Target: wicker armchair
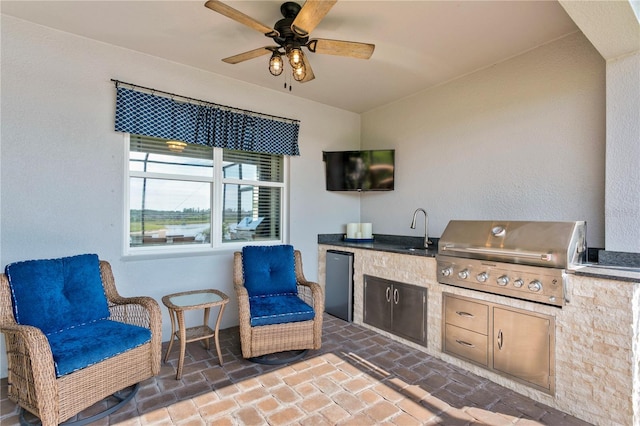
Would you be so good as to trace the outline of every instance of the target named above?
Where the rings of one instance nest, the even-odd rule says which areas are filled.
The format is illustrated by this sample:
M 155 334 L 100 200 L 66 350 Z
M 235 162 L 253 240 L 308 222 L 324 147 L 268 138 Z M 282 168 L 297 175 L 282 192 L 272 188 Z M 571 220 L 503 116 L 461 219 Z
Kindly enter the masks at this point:
M 8 364 L 8 398 L 25 410 L 37 416 L 44 426 L 55 425 L 64 422 L 95 403 L 136 384 L 126 400 L 109 409 L 107 414 L 114 411 L 134 394 L 138 383 L 158 374 L 160 369 L 161 337 L 161 314 L 159 306 L 155 300 L 149 297 L 137 297 L 125 298 L 119 295 L 116 289 L 110 264 L 105 261 L 99 261 L 97 255 L 81 255 L 96 257 L 91 260 L 94 286 L 99 289 L 101 280 L 104 294 L 99 294 L 103 302 L 106 295 L 105 312 L 107 318 L 101 320 L 117 327 L 146 333 L 146 337 L 135 347 L 62 375 L 58 371 L 63 368 L 62 361 L 54 354 L 52 334 L 65 332 L 66 328 L 46 335 L 40 328 L 24 324 L 25 311 L 34 311 L 47 308 L 26 305 L 30 308 L 24 310 L 25 302 L 18 305 L 21 309 L 17 314 L 14 308 L 17 299 L 9 264 L 6 274 L 0 274 L 0 330 L 5 336 Z M 81 343 L 73 342 L 76 352 L 87 358 Z M 76 280 L 75 288 L 84 288 L 83 277 Z M 95 342 L 109 338 L 100 334 L 90 345 L 95 346 Z M 71 298 L 83 300 L 84 295 L 75 295 Z M 46 287 L 56 287 L 43 285 L 43 292 L 50 291 Z M 88 313 L 94 308 L 82 307 Z M 72 258 L 49 260 L 54 262 Z M 47 284 L 43 279 L 38 284 Z M 82 324 L 73 328 L 83 328 Z M 92 419 L 101 417 L 97 414 Z
M 300 356 L 310 349 L 317 349 L 321 348 L 322 322 L 322 317 L 324 309 L 324 294 L 319 284 L 306 280 L 303 273 L 301 253 L 290 246 L 246 247 L 240 252 L 234 252 L 234 286 L 239 306 L 239 323 L 242 353 L 243 357 L 260 363 L 260 356 L 290 351 L 300 351 Z M 264 325 L 256 325 L 256 310 L 255 299 L 262 296 L 251 296 L 252 290 L 246 286 L 245 273 L 248 266 L 242 262 L 248 260 L 243 257 L 251 248 L 261 250 L 283 250 L 290 254 L 286 256 L 285 263 L 291 262 L 291 274 L 294 278 L 294 294 L 313 310 L 306 319 L 288 317 L 286 313 L 271 311 L 269 316 L 276 319 L 268 322 Z M 263 299 L 273 300 L 279 295 L 262 295 Z M 258 286 L 264 288 L 266 284 L 259 281 Z M 265 267 L 271 272 L 274 268 L 270 265 Z M 283 308 L 279 305 L 275 310 L 279 310 Z M 254 312 L 252 317 L 252 305 Z

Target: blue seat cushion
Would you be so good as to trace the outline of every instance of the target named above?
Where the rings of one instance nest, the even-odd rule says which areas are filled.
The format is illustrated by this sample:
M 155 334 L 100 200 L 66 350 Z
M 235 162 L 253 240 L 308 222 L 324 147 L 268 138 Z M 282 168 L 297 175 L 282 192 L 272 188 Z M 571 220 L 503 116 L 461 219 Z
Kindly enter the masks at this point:
M 251 321 L 250 319 L 251 326 L 260 326 L 287 323 L 310 320 L 314 318 L 314 309 L 294 294 L 279 295 L 273 295 L 255 296 L 249 298 Z
M 275 246 L 247 246 L 243 247 L 242 253 L 244 284 L 250 297 L 257 296 L 277 294 L 297 294 L 297 285 L 295 271 L 294 248 L 290 245 L 277 245 Z
M 151 331 L 146 328 L 104 319 L 51 333 L 46 335 L 51 347 L 57 378 L 89 366 L 149 342 L 151 338 Z
M 94 254 L 84 254 L 76 256 L 56 259 L 32 260 L 9 264 L 5 268 L 12 294 L 13 310 L 15 319 L 18 324 L 35 326 L 46 334 L 81 324 L 106 318 L 110 315 L 100 273 L 98 256 Z

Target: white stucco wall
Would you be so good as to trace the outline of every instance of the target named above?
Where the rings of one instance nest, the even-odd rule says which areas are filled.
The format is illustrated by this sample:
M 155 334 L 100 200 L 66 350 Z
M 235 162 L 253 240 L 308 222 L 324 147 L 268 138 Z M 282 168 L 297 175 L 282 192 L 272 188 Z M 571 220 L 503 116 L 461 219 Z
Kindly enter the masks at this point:
M 421 206 L 430 214 L 430 236 L 439 237 L 450 219 L 571 220 L 587 220 L 588 244 L 593 247 L 604 247 L 605 144 L 605 61 L 580 32 L 566 37 L 446 84 L 366 113 L 362 115 L 362 148 L 396 148 L 396 190 L 390 193 L 364 194 L 361 201 L 362 221 L 373 222 L 376 232 L 387 234 L 419 235 L 424 231 L 420 224 L 415 231 L 409 228 L 413 211 Z
M 559 0 L 559 2 L 600 54 L 606 61 L 606 175 L 605 198 L 605 248 L 612 251 L 640 252 L 640 145 L 640 36 L 639 1 L 631 0 L 580 2 L 568 0 Z
M 605 231 L 606 239 L 605 245 L 608 250 L 617 251 L 640 252 L 640 51 L 635 53 L 607 61 L 607 112 L 606 199 L 605 207 L 606 223 Z
M 302 250 L 308 279 L 317 278 L 317 234 L 335 231 L 345 217 L 359 217 L 358 197 L 337 197 L 324 191 L 324 167 L 321 151 L 338 148 L 355 149 L 359 146 L 360 117 L 356 114 L 301 99 L 283 91 L 271 91 L 189 67 L 46 28 L 3 15 L 1 23 L 2 90 L 1 165 L 1 266 L 19 260 L 56 257 L 92 251 L 112 264 L 118 287 L 123 295 L 150 295 L 160 302 L 164 294 L 190 289 L 218 288 L 232 297 L 222 323 L 223 328 L 237 325 L 237 308 L 232 289 L 232 256 L 230 251 L 201 256 L 133 260 L 121 258 L 124 230 L 123 194 L 125 162 L 122 134 L 113 130 L 115 98 L 113 78 L 213 102 L 301 120 L 299 140 L 301 156 L 290 159 L 290 242 Z M 6 377 L 5 339 L 0 339 L 0 376 Z M 162 305 L 164 341 L 169 338 L 170 324 L 166 309 Z

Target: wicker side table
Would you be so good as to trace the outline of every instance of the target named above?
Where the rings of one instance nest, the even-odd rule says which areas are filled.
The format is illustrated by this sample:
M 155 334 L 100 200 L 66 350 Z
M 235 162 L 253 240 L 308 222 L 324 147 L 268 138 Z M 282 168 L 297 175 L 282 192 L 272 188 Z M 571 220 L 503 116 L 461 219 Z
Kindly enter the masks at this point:
M 210 338 L 214 337 L 219 362 L 222 366 L 223 361 L 220 349 L 218 333 L 220 323 L 225 307 L 229 300 L 228 296 L 219 290 L 212 289 L 198 290 L 176 293 L 167 295 L 162 298 L 163 304 L 168 308 L 171 321 L 171 337 L 164 360 L 166 363 L 173 345 L 174 339 L 178 339 L 180 343 L 180 351 L 176 379 L 179 380 L 182 375 L 186 346 L 186 343 L 195 341 L 204 340 L 204 346 L 208 351 L 210 347 Z M 198 326 L 186 328 L 184 320 L 184 310 L 204 309 L 204 320 L 202 326 Z M 215 329 L 211 329 L 208 325 L 210 312 L 211 307 L 220 307 L 215 325 Z

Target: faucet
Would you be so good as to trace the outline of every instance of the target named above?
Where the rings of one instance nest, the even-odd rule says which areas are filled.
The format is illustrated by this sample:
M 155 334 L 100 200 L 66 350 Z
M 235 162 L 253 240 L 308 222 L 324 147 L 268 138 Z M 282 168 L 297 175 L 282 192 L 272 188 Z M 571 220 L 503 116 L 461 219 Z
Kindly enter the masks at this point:
M 412 221 L 410 226 L 411 230 L 416 228 L 416 221 L 418 212 L 420 212 L 424 213 L 425 218 L 424 222 L 424 226 L 425 230 L 424 233 L 424 247 L 427 248 L 432 243 L 428 238 L 428 216 L 426 211 L 422 208 L 417 208 L 414 212 Z

